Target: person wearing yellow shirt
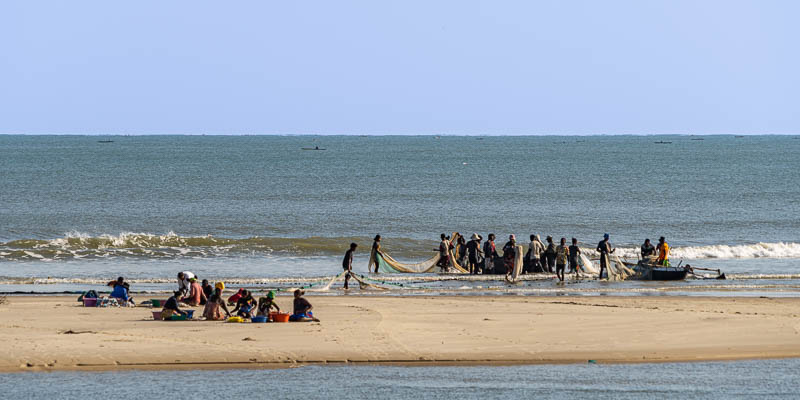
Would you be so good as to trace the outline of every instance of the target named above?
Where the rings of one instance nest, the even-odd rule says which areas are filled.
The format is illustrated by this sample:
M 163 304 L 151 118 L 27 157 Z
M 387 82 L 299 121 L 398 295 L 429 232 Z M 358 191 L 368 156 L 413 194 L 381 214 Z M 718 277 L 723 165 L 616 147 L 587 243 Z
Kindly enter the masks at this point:
M 668 244 L 665 242 L 665 237 L 661 236 L 657 247 L 658 255 L 657 262 L 661 265 L 668 266 L 669 264 L 668 258 L 670 249 Z

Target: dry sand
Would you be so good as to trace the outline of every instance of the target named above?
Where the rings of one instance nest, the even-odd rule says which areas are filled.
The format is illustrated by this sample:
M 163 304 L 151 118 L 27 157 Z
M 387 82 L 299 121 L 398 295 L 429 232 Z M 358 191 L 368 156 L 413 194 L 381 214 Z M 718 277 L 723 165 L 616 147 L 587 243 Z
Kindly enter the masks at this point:
M 331 296 L 309 297 L 322 323 L 233 324 L 201 321 L 171 322 L 153 321 L 150 308 L 83 308 L 71 297 L 9 297 L 9 304 L 0 306 L 0 371 L 47 370 L 107 370 L 131 368 L 261 368 L 311 363 L 431 363 L 484 364 L 598 362 L 637 362 L 723 360 L 757 358 L 800 357 L 800 299 L 773 298 L 611 297 L 387 297 Z M 278 298 L 278 304 L 289 309 L 290 298 Z

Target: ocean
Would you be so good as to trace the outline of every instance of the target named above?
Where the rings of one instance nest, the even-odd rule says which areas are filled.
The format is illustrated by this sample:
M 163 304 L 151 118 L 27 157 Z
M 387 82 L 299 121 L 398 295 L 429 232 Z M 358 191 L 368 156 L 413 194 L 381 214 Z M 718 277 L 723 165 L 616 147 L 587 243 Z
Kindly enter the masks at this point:
M 549 399 L 575 398 L 644 400 L 669 398 L 690 399 L 797 399 L 798 359 L 723 362 L 639 364 L 604 365 L 596 364 L 449 367 L 443 366 L 396 367 L 390 366 L 308 366 L 297 368 L 266 370 L 180 371 L 70 372 L 0 374 L 0 391 L 17 399 L 67 398 L 74 399 L 110 395 L 119 398 L 161 398 L 167 395 L 236 398 L 326 399 L 335 398 L 513 399 L 526 398 Z
M 0 135 L 0 292 L 60 293 L 102 288 L 105 282 L 122 275 L 132 281 L 132 291 L 168 291 L 178 271 L 191 270 L 201 277 L 262 289 L 300 284 L 317 285 L 341 271 L 341 257 L 351 241 L 360 244 L 355 271 L 364 275 L 372 236 L 382 234 L 384 250 L 402 262 L 429 259 L 441 233 L 497 233 L 499 246 L 510 233 L 526 244 L 529 233 L 577 239 L 590 251 L 607 231 L 621 254 L 632 260 L 641 241 L 665 236 L 673 249 L 672 262 L 724 270 L 728 281 L 693 279 L 677 283 L 577 281 L 559 287 L 549 278 L 526 281 L 511 288 L 501 280 L 475 281 L 419 276 L 381 276 L 394 294 L 415 293 L 607 294 L 654 295 L 688 294 L 800 296 L 800 186 L 795 175 L 800 169 L 800 140 L 792 136 L 503 136 L 40 136 Z

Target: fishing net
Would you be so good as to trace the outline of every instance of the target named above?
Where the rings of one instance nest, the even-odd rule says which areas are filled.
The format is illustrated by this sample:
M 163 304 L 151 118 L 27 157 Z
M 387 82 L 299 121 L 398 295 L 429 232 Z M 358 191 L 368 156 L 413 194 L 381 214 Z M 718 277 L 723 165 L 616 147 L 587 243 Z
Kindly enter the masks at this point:
M 386 273 L 422 273 L 433 272 L 436 267 L 440 257 L 438 253 L 428 260 L 418 263 L 413 264 L 400 263 L 384 252 L 373 252 L 371 265 L 377 264 L 379 272 Z
M 343 278 L 347 271 L 343 271 L 343 272 L 337 275 L 332 277 L 325 285 L 318 287 L 314 287 L 314 284 L 310 284 L 308 287 L 301 288 L 306 292 L 324 292 L 329 290 L 336 281 Z M 302 289 L 299 287 L 290 287 L 282 290 L 289 292 L 292 292 L 297 289 Z
M 624 262 L 620 259 L 618 255 L 613 255 L 613 263 L 607 263 L 608 267 L 608 280 L 624 280 L 630 277 L 635 275 L 635 271 L 632 269 L 626 266 Z
M 377 264 L 379 272 L 388 273 L 425 273 L 434 272 L 441 257 L 438 253 L 429 259 L 419 263 L 401 263 L 392 258 L 390 255 L 383 251 L 380 252 L 373 250 L 371 254 L 368 266 L 368 271 L 371 271 L 373 266 Z M 449 249 L 449 267 L 453 268 L 456 272 L 465 273 L 469 272 L 457 262 L 457 255 L 454 249 Z M 456 243 L 460 234 L 453 233 L 451 241 Z
M 579 272 L 578 272 L 580 276 L 586 276 L 590 277 L 599 275 L 598 269 L 594 267 L 593 263 L 590 261 L 588 257 L 581 253 L 579 257 Z
M 520 275 L 522 271 L 523 267 L 523 247 L 520 245 L 515 245 L 515 253 L 514 264 L 512 269 L 509 275 L 507 275 L 506 280 L 512 283 L 516 282 Z

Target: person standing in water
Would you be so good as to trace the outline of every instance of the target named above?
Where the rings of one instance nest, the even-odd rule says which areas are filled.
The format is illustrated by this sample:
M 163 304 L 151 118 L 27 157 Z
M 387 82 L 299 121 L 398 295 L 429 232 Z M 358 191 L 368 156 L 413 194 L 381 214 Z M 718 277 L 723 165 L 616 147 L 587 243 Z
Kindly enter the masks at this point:
M 481 237 L 476 233 L 472 233 L 471 240 L 467 243 L 466 247 L 468 256 L 468 266 L 470 274 L 478 274 L 478 267 L 479 259 L 481 252 L 480 245 Z
M 581 251 L 578 246 L 578 242 L 576 238 L 572 238 L 572 245 L 570 245 L 568 249 L 569 251 L 569 262 L 570 272 L 575 272 L 575 278 L 578 279 L 578 273 L 579 265 L 578 261 Z
M 376 235 L 373 242 L 371 251 L 370 260 L 370 266 L 373 262 L 375 266 L 374 269 L 374 273 L 378 273 L 379 267 L 379 263 L 377 258 L 381 253 L 381 235 Z
M 348 285 L 350 277 L 352 270 L 353 254 L 357 247 L 357 243 L 351 243 L 349 248 L 346 252 L 344 257 L 342 266 L 345 272 L 344 289 L 349 289 Z
M 551 236 L 547 236 L 546 240 L 547 246 L 544 252 L 545 257 L 547 266 L 547 272 L 552 273 L 554 272 L 554 268 L 557 254 L 556 247 Z
M 503 257 L 507 276 L 511 274 L 515 266 L 516 244 L 515 235 L 511 234 L 508 241 L 504 246 L 503 249 L 504 254 Z
M 608 268 L 609 260 L 609 255 L 615 251 L 611 246 L 609 242 L 609 234 L 605 232 L 604 238 L 598 245 L 596 249 L 600 256 L 600 269 L 598 279 L 602 279 L 603 270 Z
M 437 250 L 440 256 L 437 266 L 441 268 L 443 272 L 448 272 L 449 268 L 450 260 L 450 252 L 451 244 L 446 235 L 443 233 L 440 235 L 441 241 Z
M 482 272 L 486 273 L 494 269 L 494 259 L 499 256 L 496 251 L 496 247 L 494 242 L 495 236 L 492 232 L 488 235 L 488 239 L 483 248 L 484 258 L 484 266 Z
M 568 261 L 569 257 L 569 250 L 566 244 L 566 238 L 562 237 L 560 240 L 560 244 L 556 247 L 556 274 L 558 279 L 563 282 L 565 278 L 565 273 L 566 265 Z
M 540 242 L 539 235 L 535 235 L 531 234 L 530 237 L 531 242 L 530 242 L 528 254 L 529 262 L 529 267 L 527 271 L 531 273 L 543 271 L 542 266 L 540 262 L 540 256 L 544 251 L 544 245 Z
M 659 240 L 658 248 L 658 257 L 657 261 L 659 265 L 669 266 L 669 262 L 668 258 L 670 250 L 669 245 L 665 242 L 665 237 L 661 236 Z
M 467 244 L 466 240 L 463 235 L 457 234 L 458 235 L 456 247 L 456 262 L 463 267 L 467 260 Z

